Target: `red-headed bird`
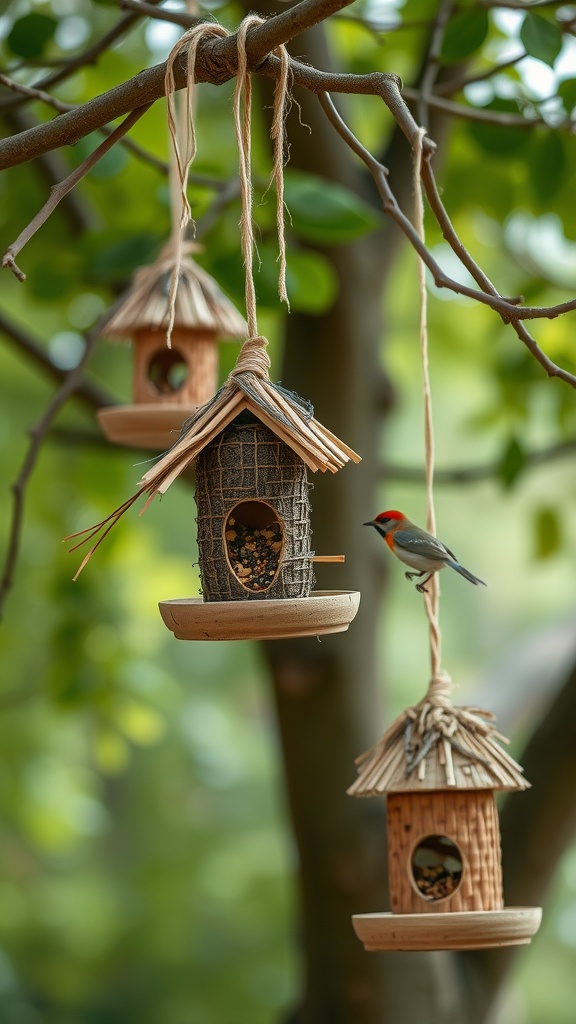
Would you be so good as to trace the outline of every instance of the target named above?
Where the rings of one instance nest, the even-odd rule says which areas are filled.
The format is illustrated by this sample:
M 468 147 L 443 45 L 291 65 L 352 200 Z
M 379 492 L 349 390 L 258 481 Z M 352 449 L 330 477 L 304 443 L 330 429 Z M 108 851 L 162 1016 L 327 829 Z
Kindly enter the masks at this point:
M 388 510 L 379 514 L 375 519 L 363 524 L 374 526 L 394 554 L 415 571 L 404 573 L 408 580 L 428 574 L 415 588 L 420 592 L 425 592 L 425 586 L 434 574 L 448 565 L 473 584 L 487 585 L 458 563 L 454 554 L 439 540 L 413 523 L 402 513 L 396 510 Z

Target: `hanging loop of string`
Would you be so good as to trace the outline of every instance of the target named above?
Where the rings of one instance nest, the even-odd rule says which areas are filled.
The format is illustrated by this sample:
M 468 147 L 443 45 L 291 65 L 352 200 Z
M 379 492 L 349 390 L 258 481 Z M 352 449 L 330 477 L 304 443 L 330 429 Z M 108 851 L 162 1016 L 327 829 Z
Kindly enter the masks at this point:
M 425 267 L 423 260 L 418 256 L 418 272 L 420 303 L 420 345 L 423 379 L 426 491 L 427 505 L 427 529 L 431 534 L 436 535 L 436 524 L 433 488 L 435 451 L 431 391 L 429 371 L 427 319 L 427 297 Z M 434 573 L 427 585 L 428 589 L 424 594 L 425 606 L 429 624 L 431 668 L 431 678 L 427 698 L 435 703 L 450 703 L 449 695 L 452 684 L 449 676 L 441 667 L 441 636 L 439 622 L 439 585 L 438 574 Z M 424 208 L 421 177 L 423 142 L 427 130 L 420 127 L 415 144 L 413 175 L 413 184 L 415 204 L 415 225 L 421 240 L 425 241 L 424 222 Z
M 168 122 L 176 163 L 180 215 L 177 228 L 173 214 L 172 242 L 174 253 L 174 266 L 170 282 L 167 344 L 170 348 L 174 322 L 181 261 L 184 250 L 184 233 L 192 218 L 187 192 L 188 171 L 196 154 L 193 95 L 196 55 L 199 42 L 206 37 L 228 36 L 229 32 L 222 26 L 212 23 L 203 23 L 188 30 L 176 43 L 167 59 L 165 83 L 168 111 Z M 263 18 L 250 14 L 243 20 L 237 33 L 238 53 L 238 70 L 234 99 L 234 122 L 238 149 L 242 212 L 240 221 L 242 254 L 245 267 L 245 295 L 249 339 L 263 347 L 265 340 L 258 334 L 253 264 L 255 245 L 252 211 L 253 193 L 251 174 L 251 80 L 247 64 L 246 37 L 250 28 L 263 23 Z M 284 228 L 284 190 L 283 173 L 285 134 L 284 125 L 289 96 L 289 57 L 283 45 L 273 51 L 280 61 L 280 72 L 275 86 L 273 121 L 271 131 L 274 147 L 274 163 L 272 175 L 277 192 L 277 224 L 279 247 L 279 294 L 282 301 L 288 302 L 286 287 L 286 250 Z M 175 61 L 187 50 L 187 69 L 185 99 L 185 115 L 182 128 L 178 129 L 174 103 L 175 80 L 174 69 Z

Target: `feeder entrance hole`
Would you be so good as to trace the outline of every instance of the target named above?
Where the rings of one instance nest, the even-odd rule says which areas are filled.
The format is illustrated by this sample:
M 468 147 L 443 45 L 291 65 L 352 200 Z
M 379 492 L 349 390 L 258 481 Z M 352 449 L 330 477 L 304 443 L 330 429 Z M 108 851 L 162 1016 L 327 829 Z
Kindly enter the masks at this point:
M 455 843 L 446 836 L 437 834 L 424 837 L 414 849 L 411 859 L 412 878 L 418 893 L 426 901 L 432 902 L 452 897 L 461 882 L 463 867 L 462 855 Z
M 148 365 L 147 372 L 148 379 L 155 392 L 159 395 L 173 395 L 182 389 L 188 377 L 188 366 L 184 357 L 177 349 L 164 348 L 153 355 Z
M 263 592 L 270 588 L 276 580 L 281 565 L 284 546 L 284 531 L 282 521 L 272 507 L 267 502 L 256 500 L 247 500 L 237 504 L 229 511 L 224 527 L 224 537 L 227 561 L 230 569 L 244 588 L 251 592 Z

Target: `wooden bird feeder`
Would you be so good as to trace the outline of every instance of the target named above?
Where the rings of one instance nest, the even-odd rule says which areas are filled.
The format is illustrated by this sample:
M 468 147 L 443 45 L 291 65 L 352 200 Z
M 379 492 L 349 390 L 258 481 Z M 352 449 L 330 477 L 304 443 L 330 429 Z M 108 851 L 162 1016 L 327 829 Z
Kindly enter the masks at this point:
M 132 404 L 101 409 L 98 414 L 100 424 L 108 440 L 121 444 L 161 450 L 167 449 L 178 436 L 182 423 L 215 394 L 218 381 L 217 339 L 246 338 L 246 323 L 233 305 L 221 291 L 216 281 L 188 256 L 182 257 L 176 299 L 174 324 L 170 349 L 166 342 L 170 283 L 176 257 L 169 246 L 156 262 L 137 271 L 130 289 L 101 332 L 106 337 L 132 341 L 134 347 L 132 397 Z
M 439 699 L 429 694 L 421 703 L 403 712 L 376 746 L 358 759 L 359 776 L 347 792 L 355 796 L 386 795 L 391 913 L 358 914 L 353 917 L 353 927 L 368 951 L 402 950 L 467 949 L 528 943 L 540 926 L 541 908 L 504 907 L 499 822 L 494 793 L 501 790 L 522 790 L 529 787 L 518 764 L 500 746 L 491 715 L 481 709 L 453 707 L 444 695 Z
M 165 623 L 179 639 L 233 639 L 315 635 L 346 630 L 358 607 L 360 593 L 344 591 L 313 592 L 315 561 L 344 561 L 344 556 L 317 556 L 311 547 L 310 505 L 307 469 L 336 472 L 350 460 L 358 462 L 360 457 L 315 420 L 310 407 L 269 381 L 265 339 L 257 338 L 245 343 L 234 371 L 212 401 L 199 410 L 180 439 L 143 478 L 141 490 L 150 494 L 163 493 L 188 466 L 195 466 L 199 561 L 203 597 L 161 601 L 160 608 Z

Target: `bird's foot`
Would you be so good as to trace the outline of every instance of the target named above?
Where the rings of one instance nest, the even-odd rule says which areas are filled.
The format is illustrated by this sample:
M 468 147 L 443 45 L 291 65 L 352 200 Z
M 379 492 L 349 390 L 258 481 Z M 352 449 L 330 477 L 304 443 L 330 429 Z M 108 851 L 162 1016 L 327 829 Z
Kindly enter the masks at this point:
M 425 584 L 428 581 L 425 581 L 425 583 L 415 584 L 416 590 L 420 593 L 428 593 L 428 590 Z

